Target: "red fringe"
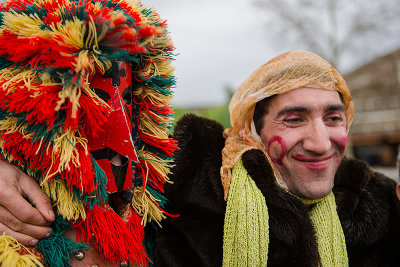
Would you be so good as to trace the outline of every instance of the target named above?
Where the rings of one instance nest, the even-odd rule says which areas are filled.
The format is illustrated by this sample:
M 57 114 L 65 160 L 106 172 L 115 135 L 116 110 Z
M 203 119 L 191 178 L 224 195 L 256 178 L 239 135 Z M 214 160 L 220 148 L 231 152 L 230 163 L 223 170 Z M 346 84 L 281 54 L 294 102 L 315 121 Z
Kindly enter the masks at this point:
M 65 43 L 62 37 L 54 35 L 53 39 L 46 39 L 41 37 L 23 38 L 14 34 L 7 30 L 4 30 L 0 36 L 0 55 L 7 56 L 8 59 L 14 62 L 19 62 L 23 64 L 30 64 L 31 68 L 43 68 L 54 67 L 74 69 L 73 63 L 74 65 L 75 58 L 79 49 Z M 62 44 L 64 43 L 63 47 L 56 41 L 58 40 Z
M 145 184 L 146 180 L 145 182 L 146 174 L 148 179 L 149 180 L 153 182 L 151 183 L 146 183 L 149 185 L 163 193 L 164 191 L 164 185 L 166 181 L 164 176 L 159 173 L 151 164 L 145 164 L 145 159 L 139 159 L 139 164 L 137 164 L 136 168 L 136 172 L 140 173 L 142 177 L 143 186 L 142 184 L 143 190 L 144 190 L 146 185 Z M 147 170 L 146 168 L 147 165 Z
M 178 147 L 176 141 L 170 138 L 160 138 L 148 135 L 139 130 L 138 133 L 139 138 L 147 144 L 157 148 L 163 152 L 163 153 L 169 157 L 173 157 L 175 151 Z
M 163 34 L 158 32 L 156 27 L 152 26 L 148 26 L 143 28 L 142 28 L 138 30 L 138 32 L 139 38 L 140 38 L 144 39 L 149 37 L 155 34 L 159 34 L 157 35 Z
M 48 129 L 54 127 L 57 116 L 56 107 L 59 99 L 58 94 L 62 89 L 60 86 L 43 86 L 40 84 L 32 84 L 35 88 L 35 90 L 31 90 L 25 87 L 24 81 L 14 85 L 14 92 L 11 94 L 7 94 L 5 90 L 1 89 L 2 83 L 0 83 L 0 109 L 7 110 L 17 113 L 27 113 L 26 119 L 29 124 L 34 124 L 41 123 L 46 125 Z M 84 125 L 85 129 L 95 136 L 99 130 L 101 131 L 110 113 L 111 108 L 84 94 L 82 94 L 79 100 L 80 107 L 79 118 L 72 118 L 70 115 L 72 111 L 72 105 L 68 98 L 60 109 L 65 111 L 66 121 L 63 123 L 64 129 L 76 130 L 78 125 L 79 124 Z M 42 93 L 37 97 L 32 96 L 37 92 Z M 57 125 L 58 127 L 62 125 Z
M 92 209 L 85 210 L 87 216 L 86 220 L 79 219 L 75 225 L 78 229 L 79 235 L 83 242 L 90 243 L 91 238 L 94 238 L 96 247 L 99 252 L 102 259 L 106 258 L 114 262 L 121 260 L 128 260 L 133 264 L 138 263 L 146 267 L 146 259 L 147 257 L 142 243 L 144 236 L 144 231 L 141 222 L 141 218 L 131 209 L 131 215 L 128 222 L 123 221 L 114 211 L 107 207 L 94 205 Z
M 98 132 L 104 131 L 104 125 L 105 125 L 112 110 L 110 107 L 103 104 L 92 98 L 85 95 L 81 95 L 79 102 L 81 107 L 81 111 L 79 119 L 80 124 L 84 126 L 85 130 L 84 129 L 85 133 L 89 134 L 94 137 L 98 137 Z
M 143 24 L 142 18 L 140 13 L 125 1 L 117 0 L 112 0 L 112 2 L 117 3 L 119 7 L 130 15 L 134 20 L 136 25 L 139 26 Z
M 11 94 L 6 94 L 6 91 L 0 89 L 0 103 L 1 109 L 17 113 L 27 113 L 26 120 L 31 124 L 44 123 L 49 129 L 54 126 L 57 115 L 55 110 L 58 99 L 58 93 L 62 88 L 58 86 L 42 86 L 39 84 L 32 85 L 38 89 L 36 90 L 30 90 L 26 88 L 24 82 L 14 84 L 14 92 Z M 32 97 L 35 92 L 43 93 L 37 97 Z M 0 83 L 0 88 L 2 88 L 2 83 Z
M 3 148 L 4 152 L 11 154 L 15 159 L 19 163 L 32 169 L 45 172 L 49 171 L 50 174 L 58 175 L 67 182 L 67 186 L 72 190 L 74 186 L 84 192 L 89 194 L 97 189 L 97 184 L 94 183 L 95 174 L 90 156 L 86 152 L 80 144 L 75 145 L 79 155 L 79 165 L 75 166 L 71 160 L 67 170 L 63 170 L 60 174 L 57 170 L 60 163 L 59 154 L 55 154 L 54 158 L 50 157 L 53 150 L 53 144 L 43 144 L 37 154 L 37 152 L 40 142 L 32 142 L 32 139 L 25 139 L 22 134 L 18 132 L 12 133 L 3 133 L 2 137 L 5 142 Z M 26 159 L 29 159 L 29 165 L 27 166 L 27 162 Z

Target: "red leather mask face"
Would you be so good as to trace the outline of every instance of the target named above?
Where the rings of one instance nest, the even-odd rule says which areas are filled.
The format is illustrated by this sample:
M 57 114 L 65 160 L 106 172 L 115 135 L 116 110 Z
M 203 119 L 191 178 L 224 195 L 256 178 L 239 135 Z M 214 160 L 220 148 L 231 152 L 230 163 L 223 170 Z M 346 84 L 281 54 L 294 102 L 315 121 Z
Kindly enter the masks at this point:
M 130 188 L 132 187 L 132 181 L 134 174 L 134 167 L 138 160 L 135 148 L 136 133 L 134 121 L 133 107 L 132 88 L 132 78 L 131 67 L 128 62 L 118 61 L 113 64 L 112 70 L 101 76 L 99 75 L 95 76 L 89 85 L 101 99 L 102 98 L 113 110 L 101 133 L 99 133 L 99 137 L 94 138 L 89 135 L 88 142 L 89 150 L 107 176 L 108 179 L 107 190 L 110 193 Z M 117 164 L 110 163 L 116 160 L 120 162 Z

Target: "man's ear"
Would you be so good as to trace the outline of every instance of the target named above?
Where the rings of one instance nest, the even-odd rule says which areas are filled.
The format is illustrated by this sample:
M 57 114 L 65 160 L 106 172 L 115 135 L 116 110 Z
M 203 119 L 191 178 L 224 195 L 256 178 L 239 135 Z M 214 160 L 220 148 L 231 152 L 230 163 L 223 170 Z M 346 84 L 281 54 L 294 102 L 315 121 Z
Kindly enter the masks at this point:
M 400 182 L 398 185 L 397 183 L 396 192 L 397 196 L 400 202 Z

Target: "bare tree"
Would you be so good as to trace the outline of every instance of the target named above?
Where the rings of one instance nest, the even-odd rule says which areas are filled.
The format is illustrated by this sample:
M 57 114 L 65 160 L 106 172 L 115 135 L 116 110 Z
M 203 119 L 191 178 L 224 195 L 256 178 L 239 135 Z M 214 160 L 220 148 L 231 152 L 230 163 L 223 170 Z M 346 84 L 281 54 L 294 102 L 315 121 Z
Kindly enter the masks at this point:
M 275 46 L 287 49 L 300 48 L 312 51 L 327 59 L 332 64 L 340 69 L 343 57 L 348 56 L 369 60 L 383 49 L 392 49 L 400 47 L 400 0 L 255 0 L 256 5 L 266 12 L 268 23 L 266 28 L 270 43 Z

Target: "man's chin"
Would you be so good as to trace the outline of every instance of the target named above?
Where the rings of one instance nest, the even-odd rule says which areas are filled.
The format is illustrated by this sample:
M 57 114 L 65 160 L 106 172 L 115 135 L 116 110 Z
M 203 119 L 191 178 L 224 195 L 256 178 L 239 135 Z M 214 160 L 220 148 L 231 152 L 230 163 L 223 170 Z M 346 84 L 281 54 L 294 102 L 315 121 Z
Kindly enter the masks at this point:
M 321 199 L 328 195 L 332 190 L 332 185 L 329 183 L 325 182 L 321 185 L 320 182 L 315 182 L 308 185 L 308 188 L 303 188 L 302 192 L 300 192 L 299 191 L 300 197 L 311 200 L 316 200 Z

